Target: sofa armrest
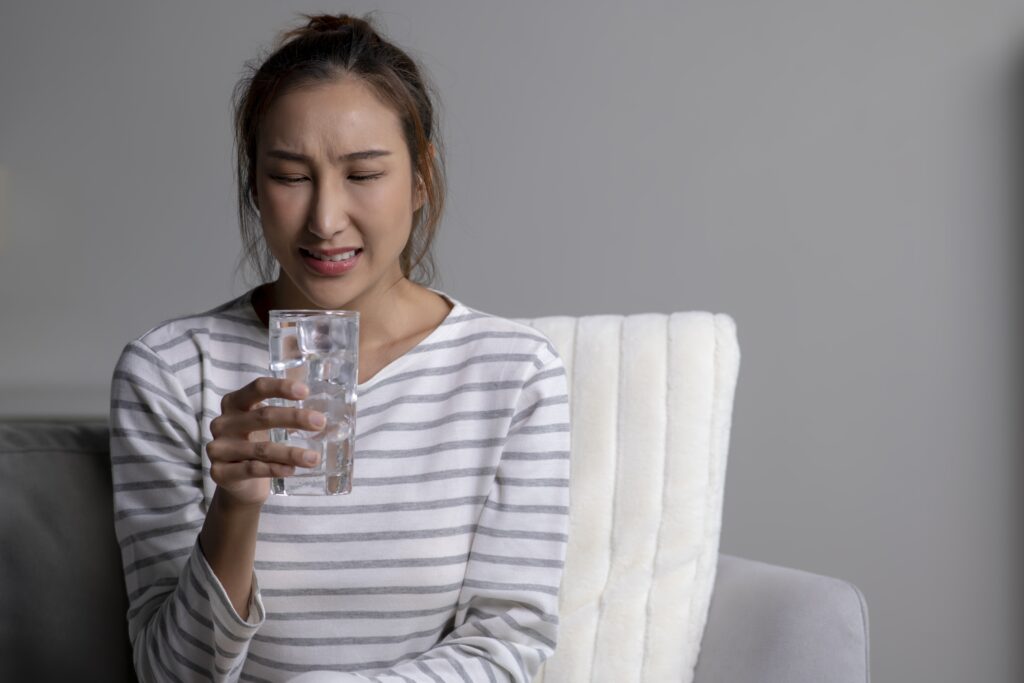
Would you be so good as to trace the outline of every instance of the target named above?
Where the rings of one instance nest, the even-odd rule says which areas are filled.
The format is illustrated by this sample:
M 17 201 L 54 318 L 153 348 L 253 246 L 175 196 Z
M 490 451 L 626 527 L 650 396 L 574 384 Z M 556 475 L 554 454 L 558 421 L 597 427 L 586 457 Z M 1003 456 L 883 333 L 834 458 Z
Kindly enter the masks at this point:
M 868 613 L 864 596 L 856 586 L 843 580 L 721 554 L 693 683 L 782 683 L 869 683 L 869 660 Z

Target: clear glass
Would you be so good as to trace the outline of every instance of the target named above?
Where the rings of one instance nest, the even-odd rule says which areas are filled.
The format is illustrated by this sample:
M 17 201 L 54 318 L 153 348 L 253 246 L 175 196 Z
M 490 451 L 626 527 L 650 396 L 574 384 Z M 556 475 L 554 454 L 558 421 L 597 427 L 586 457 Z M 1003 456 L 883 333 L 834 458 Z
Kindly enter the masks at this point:
M 318 451 L 321 455 L 320 464 L 309 468 L 296 466 L 293 476 L 272 479 L 271 492 L 280 495 L 335 495 L 351 493 L 355 431 L 359 327 L 359 312 L 340 310 L 270 310 L 269 319 L 270 370 L 274 377 L 302 381 L 309 386 L 309 394 L 304 400 L 268 399 L 268 405 L 291 406 L 319 411 L 326 415 L 326 427 L 319 432 L 296 429 L 275 428 L 270 430 L 271 441 Z

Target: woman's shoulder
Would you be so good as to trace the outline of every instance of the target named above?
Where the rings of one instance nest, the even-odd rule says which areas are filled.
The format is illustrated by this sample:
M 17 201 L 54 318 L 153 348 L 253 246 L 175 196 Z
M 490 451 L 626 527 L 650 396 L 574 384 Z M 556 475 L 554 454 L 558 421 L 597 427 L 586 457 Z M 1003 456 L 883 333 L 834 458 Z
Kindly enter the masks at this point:
M 200 335 L 209 338 L 239 342 L 261 347 L 266 347 L 266 331 L 251 305 L 252 288 L 241 295 L 196 313 L 168 318 L 151 327 L 128 344 L 140 344 L 159 354 L 181 346 L 188 340 Z
M 474 307 L 463 302 L 446 293 L 440 292 L 456 304 L 442 326 L 448 328 L 445 336 L 450 344 L 460 339 L 475 352 L 505 353 L 512 354 L 530 354 L 536 357 L 541 364 L 547 364 L 559 356 L 556 348 L 550 339 L 544 333 L 521 320 L 509 318 Z

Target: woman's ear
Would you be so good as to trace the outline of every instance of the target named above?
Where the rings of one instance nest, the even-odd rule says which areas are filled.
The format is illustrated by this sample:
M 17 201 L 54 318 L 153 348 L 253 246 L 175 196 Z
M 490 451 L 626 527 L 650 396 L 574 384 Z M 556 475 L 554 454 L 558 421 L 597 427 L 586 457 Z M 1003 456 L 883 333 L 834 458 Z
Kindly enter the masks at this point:
M 414 203 L 413 210 L 414 212 L 420 210 L 423 206 L 426 200 L 426 188 L 421 176 L 417 173 L 416 187 L 414 197 Z
M 426 185 L 423 178 L 422 174 L 417 173 L 417 177 L 414 204 L 414 211 L 419 210 L 423 206 L 426 201 L 427 197 Z M 436 153 L 433 142 L 427 142 L 427 155 L 430 160 L 424 167 L 428 174 L 433 167 L 433 159 Z

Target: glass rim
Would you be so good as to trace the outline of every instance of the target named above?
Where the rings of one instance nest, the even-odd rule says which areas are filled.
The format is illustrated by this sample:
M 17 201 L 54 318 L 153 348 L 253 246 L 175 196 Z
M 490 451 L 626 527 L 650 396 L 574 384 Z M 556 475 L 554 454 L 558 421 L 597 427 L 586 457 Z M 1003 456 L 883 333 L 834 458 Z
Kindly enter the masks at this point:
M 314 317 L 321 316 L 344 317 L 359 317 L 359 312 L 355 311 L 340 309 L 272 309 L 268 311 L 270 316 L 279 318 L 286 317 Z

